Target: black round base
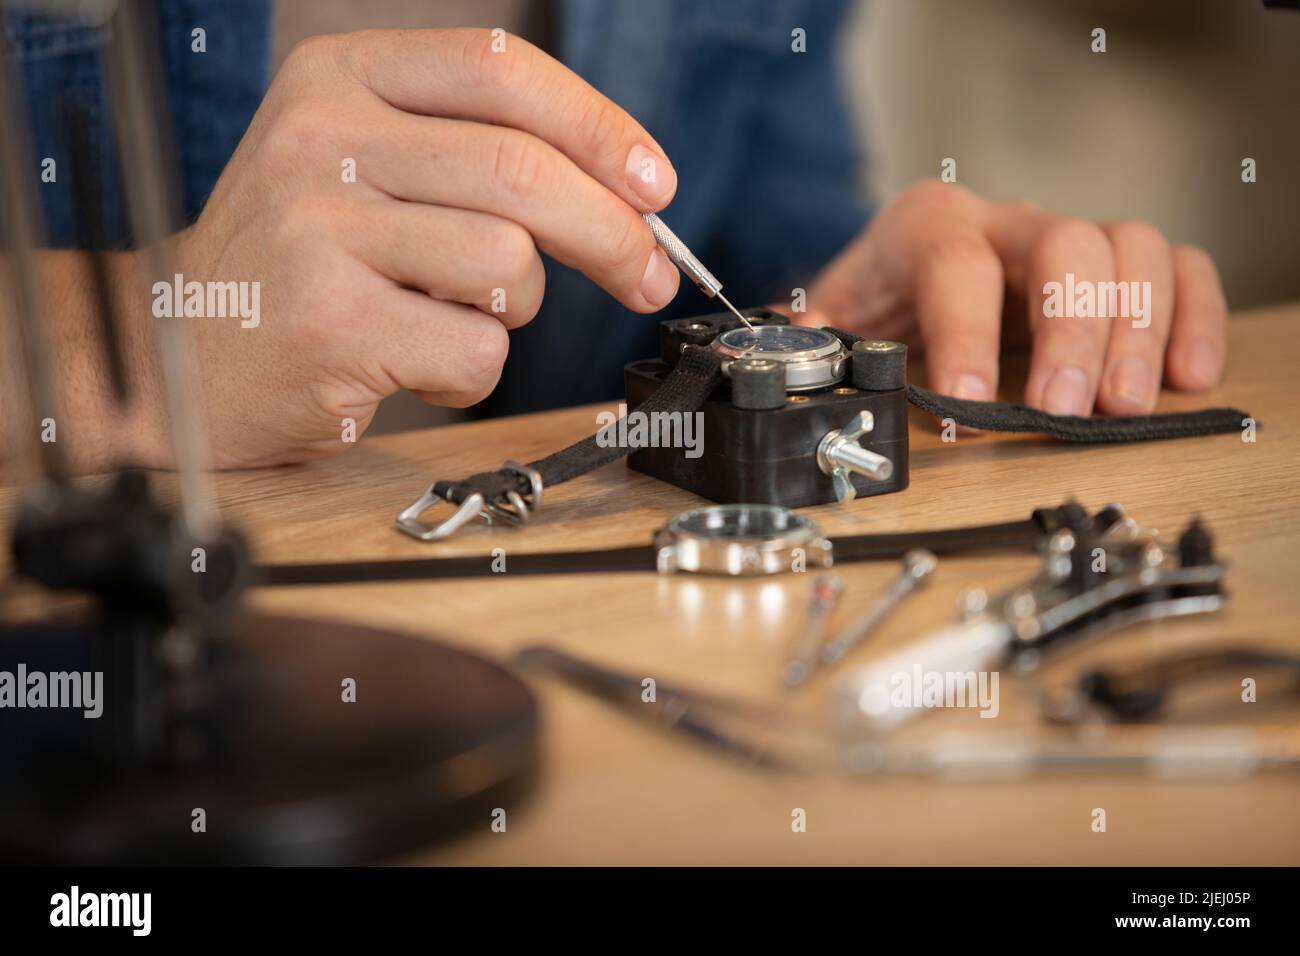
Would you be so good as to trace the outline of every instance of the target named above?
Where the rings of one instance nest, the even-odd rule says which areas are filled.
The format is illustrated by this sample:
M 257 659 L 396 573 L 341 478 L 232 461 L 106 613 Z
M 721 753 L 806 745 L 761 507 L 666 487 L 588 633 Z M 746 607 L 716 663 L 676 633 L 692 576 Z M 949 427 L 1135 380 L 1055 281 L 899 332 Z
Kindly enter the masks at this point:
M 138 746 L 152 735 L 124 725 L 133 715 L 123 707 L 127 681 L 110 669 L 102 677 L 103 716 L 87 719 L 83 709 L 48 707 L 55 679 L 48 679 L 44 706 L 18 706 L 13 699 L 0 708 L 0 863 L 72 864 L 343 864 L 376 860 L 416 850 L 471 826 L 489 832 L 496 807 L 511 812 L 535 775 L 539 716 L 529 688 L 502 668 L 484 659 L 423 639 L 363 627 L 299 619 L 249 616 L 223 640 L 210 642 L 193 680 L 168 683 L 164 705 L 175 717 L 152 749 Z M 35 703 L 30 674 L 93 672 L 103 657 L 104 634 L 87 626 L 41 625 L 0 630 L 0 669 L 29 704 Z M 26 688 L 16 688 L 19 666 L 28 677 Z

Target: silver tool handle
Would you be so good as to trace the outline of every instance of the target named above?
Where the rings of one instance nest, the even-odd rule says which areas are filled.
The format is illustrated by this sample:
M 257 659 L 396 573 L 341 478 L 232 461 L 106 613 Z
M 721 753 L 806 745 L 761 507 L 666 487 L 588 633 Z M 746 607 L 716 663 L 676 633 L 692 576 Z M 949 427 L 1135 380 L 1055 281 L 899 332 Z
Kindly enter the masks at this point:
M 716 278 L 691 252 L 686 246 L 658 216 L 652 213 L 645 213 L 641 216 L 650 228 L 660 246 L 671 261 L 688 276 L 707 297 L 714 297 L 722 290 L 722 285 Z
M 937 563 L 936 555 L 924 549 L 913 549 L 905 554 L 900 574 L 892 581 L 882 596 L 848 627 L 827 644 L 822 653 L 822 664 L 833 665 L 873 633 L 898 604 L 924 582 L 933 571 Z
M 1004 620 L 985 615 L 927 636 L 867 665 L 848 678 L 837 690 L 837 703 L 840 719 L 847 724 L 857 724 L 879 732 L 888 731 L 917 715 L 918 711 L 909 700 L 898 699 L 894 693 L 895 679 L 901 676 L 913 677 L 919 669 L 922 676 L 931 673 L 964 673 L 988 670 L 1005 657 L 1012 640 L 1012 631 Z

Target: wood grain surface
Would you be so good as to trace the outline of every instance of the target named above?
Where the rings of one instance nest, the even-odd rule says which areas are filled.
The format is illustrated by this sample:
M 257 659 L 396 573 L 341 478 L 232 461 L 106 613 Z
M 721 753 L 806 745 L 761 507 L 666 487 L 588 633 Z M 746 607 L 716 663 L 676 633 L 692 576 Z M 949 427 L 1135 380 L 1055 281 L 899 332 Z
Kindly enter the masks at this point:
M 406 861 L 435 863 L 1262 864 L 1300 864 L 1300 776 L 1277 774 L 1195 781 L 1116 775 L 1062 776 L 975 783 L 903 778 L 867 781 L 834 774 L 790 774 L 751 768 L 548 680 L 530 678 L 544 709 L 544 773 L 532 796 L 508 812 L 506 833 L 479 832 Z M 1227 404 L 1245 409 L 1262 423 L 1253 444 L 1236 435 L 1123 446 L 1072 446 L 1033 436 L 969 435 L 944 444 L 932 419 L 912 413 L 911 486 L 906 492 L 809 510 L 830 534 L 915 530 L 1014 519 L 1073 496 L 1091 507 L 1118 501 L 1139 521 L 1173 535 L 1195 514 L 1208 521 L 1230 566 L 1228 608 L 1209 618 L 1137 626 L 1054 663 L 1039 680 L 1065 680 L 1081 666 L 1225 640 L 1300 648 L 1300 505 L 1296 475 L 1300 462 L 1300 304 L 1233 316 L 1229 372 L 1222 386 L 1206 395 L 1163 394 L 1161 411 Z M 512 578 L 508 572 L 489 579 L 293 588 L 257 591 L 250 602 L 259 609 L 360 621 L 461 645 L 503 661 L 525 644 L 546 642 L 634 674 L 787 706 L 814 721 L 824 716 L 834 678 L 819 678 L 794 695 L 780 687 L 781 668 L 804 618 L 812 581 L 802 574 L 745 582 L 636 574 Z M 641 544 L 669 517 L 702 499 L 630 471 L 621 462 L 546 492 L 546 507 L 527 530 L 472 526 L 447 543 L 421 544 L 394 531 L 392 518 L 431 482 L 542 455 L 595 430 L 598 406 L 366 439 L 338 458 L 304 466 L 222 474 L 215 479 L 224 514 L 247 533 L 262 561 L 324 561 L 485 553 L 496 547 L 512 553 Z M 925 596 L 907 602 L 847 668 L 952 620 L 956 594 L 973 584 L 999 589 L 1033 572 L 1034 557 L 943 559 Z M 1000 735 L 1038 727 L 1034 683 L 1004 675 L 1000 717 L 982 721 L 971 711 L 928 714 L 907 730 L 918 738 L 950 729 Z M 1286 687 L 1262 681 L 1259 704 L 1221 701 L 1199 711 L 1219 723 L 1244 722 L 1266 738 L 1296 744 L 1298 706 L 1281 700 Z M 841 616 L 864 609 L 897 570 L 892 562 L 841 566 L 846 589 Z M 791 832 L 793 809 L 806 811 L 807 832 Z M 1091 829 L 1094 808 L 1107 811 L 1106 833 Z M 0 506 L 11 512 L 16 493 L 6 488 Z

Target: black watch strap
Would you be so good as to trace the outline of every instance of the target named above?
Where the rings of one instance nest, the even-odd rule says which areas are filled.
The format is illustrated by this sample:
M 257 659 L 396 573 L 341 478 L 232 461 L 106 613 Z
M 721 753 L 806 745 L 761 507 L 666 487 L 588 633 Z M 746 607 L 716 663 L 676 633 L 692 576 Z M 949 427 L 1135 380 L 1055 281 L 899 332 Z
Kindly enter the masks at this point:
M 543 490 L 625 457 L 629 450 L 623 443 L 600 441 L 604 429 L 526 466 L 508 461 L 501 469 L 477 473 L 461 480 L 436 480 L 418 500 L 397 517 L 400 529 L 422 540 L 442 539 L 479 515 L 513 524 L 524 524 L 540 505 Z M 1122 417 L 1085 417 L 1054 415 L 1014 403 L 976 401 L 947 397 L 914 385 L 907 385 L 907 398 L 914 406 L 938 418 L 985 431 L 1041 433 L 1064 441 L 1080 443 L 1110 443 L 1148 441 L 1229 433 L 1242 429 L 1249 415 L 1236 408 L 1210 408 L 1197 411 Z M 645 414 L 660 412 L 694 412 L 702 407 L 722 379 L 722 357 L 706 345 L 685 345 L 676 364 L 655 391 L 633 411 Z M 419 515 L 440 500 L 458 506 L 456 514 L 435 527 L 424 524 Z M 822 327 L 850 348 L 863 337 L 826 326 Z M 610 427 L 621 429 L 622 421 Z
M 259 570 L 258 584 L 265 586 L 303 585 L 429 580 L 516 575 L 651 572 L 656 570 L 656 551 L 650 544 L 629 547 L 598 550 L 463 556 L 369 561 L 264 565 Z
M 672 411 L 695 411 L 700 409 L 721 380 L 721 357 L 710 349 L 699 346 L 686 346 L 677 364 L 651 396 L 638 406 L 636 411 L 647 414 Z M 602 445 L 596 433 L 526 466 L 538 475 L 544 487 L 550 487 L 589 472 L 626 456 L 629 449 L 613 442 Z M 434 484 L 433 491 L 439 497 L 460 505 L 475 492 L 481 494 L 488 503 L 505 501 L 511 491 L 521 496 L 531 494 L 530 481 L 523 469 L 502 468 L 496 471 L 483 472 L 455 482 L 441 481 Z
M 1086 417 L 1055 415 L 1014 403 L 974 401 L 943 396 L 918 386 L 908 384 L 908 400 L 916 407 L 940 419 L 948 418 L 959 425 L 994 432 L 1023 433 L 1041 433 L 1060 440 L 1079 443 L 1121 443 L 1160 440 L 1239 432 L 1245 426 L 1246 412 L 1230 407 L 1208 408 L 1194 411 L 1118 417 Z
M 258 583 L 265 586 L 303 585 L 482 577 L 503 574 L 517 575 L 649 572 L 657 570 L 657 555 L 654 546 L 642 545 L 601 550 L 461 556 L 443 558 L 263 565 L 259 570 Z M 924 548 L 938 555 L 1033 552 L 1044 537 L 1063 527 L 1073 527 L 1082 521 L 1113 523 L 1121 514 L 1110 506 L 1091 517 L 1079 505 L 1071 503 L 1057 507 L 1036 509 L 1029 519 L 974 526 L 898 533 L 845 536 L 830 539 L 835 564 L 897 559 L 913 549 Z
M 985 431 L 1011 433 L 1041 433 L 1060 440 L 1077 443 L 1121 443 L 1160 440 L 1239 432 L 1249 416 L 1244 411 L 1229 407 L 1208 408 L 1194 411 L 1118 417 L 1088 417 L 1055 415 L 1014 403 L 960 399 L 942 395 L 909 383 L 906 394 L 910 403 L 936 418 L 952 420 L 955 424 Z M 824 325 L 825 330 L 837 336 L 849 348 L 863 337 Z

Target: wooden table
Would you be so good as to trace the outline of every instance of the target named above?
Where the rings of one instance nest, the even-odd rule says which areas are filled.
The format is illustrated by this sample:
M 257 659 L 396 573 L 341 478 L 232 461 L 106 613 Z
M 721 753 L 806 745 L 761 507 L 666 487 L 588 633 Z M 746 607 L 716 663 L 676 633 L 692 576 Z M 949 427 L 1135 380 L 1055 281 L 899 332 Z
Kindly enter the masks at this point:
M 904 778 L 865 781 L 832 774 L 796 775 L 751 768 L 611 708 L 557 682 L 534 679 L 544 713 L 544 777 L 529 800 L 509 810 L 507 833 L 480 832 L 412 859 L 432 863 L 1263 864 L 1300 864 L 1300 781 L 1293 774 L 1193 781 L 1121 776 L 1065 776 L 976 783 Z M 809 512 L 832 534 L 921 529 L 1008 520 L 1073 496 L 1091 507 L 1118 500 L 1141 522 L 1175 534 L 1194 513 L 1207 520 L 1231 565 L 1229 608 L 1210 618 L 1142 625 L 1068 657 L 1047 674 L 1222 638 L 1298 648 L 1300 515 L 1296 471 L 1300 464 L 1300 304 L 1234 316 L 1230 368 L 1224 386 L 1208 396 L 1163 395 L 1162 411 L 1231 403 L 1263 422 L 1254 444 L 1235 435 L 1128 446 L 1075 447 L 1032 436 L 982 435 L 942 443 L 933 421 L 914 411 L 909 490 Z M 779 687 L 781 667 L 805 614 L 811 580 L 801 574 L 750 582 L 634 574 L 513 578 L 507 573 L 490 579 L 291 588 L 254 593 L 253 606 L 269 610 L 350 619 L 441 639 L 504 660 L 526 643 L 547 642 L 632 673 L 766 701 L 786 700 L 809 716 L 824 711 L 830 683 L 823 678 L 792 696 Z M 247 532 L 264 561 L 313 561 L 484 553 L 500 546 L 509 554 L 642 543 L 669 516 L 702 500 L 616 465 L 550 490 L 538 522 L 523 531 L 475 526 L 448 542 L 422 545 L 392 530 L 392 518 L 435 476 L 458 476 L 498 465 L 505 457 L 528 461 L 595 430 L 597 407 L 367 439 L 338 459 L 298 467 L 219 475 L 216 483 L 225 514 Z M 925 598 L 906 603 L 872 643 L 878 650 L 950 621 L 958 591 L 977 583 L 997 590 L 1032 572 L 1034 557 L 944 559 Z M 1004 677 L 1000 718 L 980 721 L 971 710 L 926 715 L 908 731 L 916 735 L 951 729 L 1003 734 L 1038 725 L 1029 688 Z M 1275 699 L 1250 705 L 1228 700 L 1213 712 L 1225 722 L 1246 719 L 1264 735 L 1298 743 L 1294 707 Z M 847 589 L 841 615 L 864 608 L 897 569 L 893 562 L 841 566 Z M 795 807 L 806 811 L 806 833 L 791 832 Z M 1094 808 L 1106 810 L 1106 832 L 1092 830 Z M 874 651 L 862 647 L 849 662 L 864 662 Z M 1280 687 L 1261 683 L 1262 697 Z

